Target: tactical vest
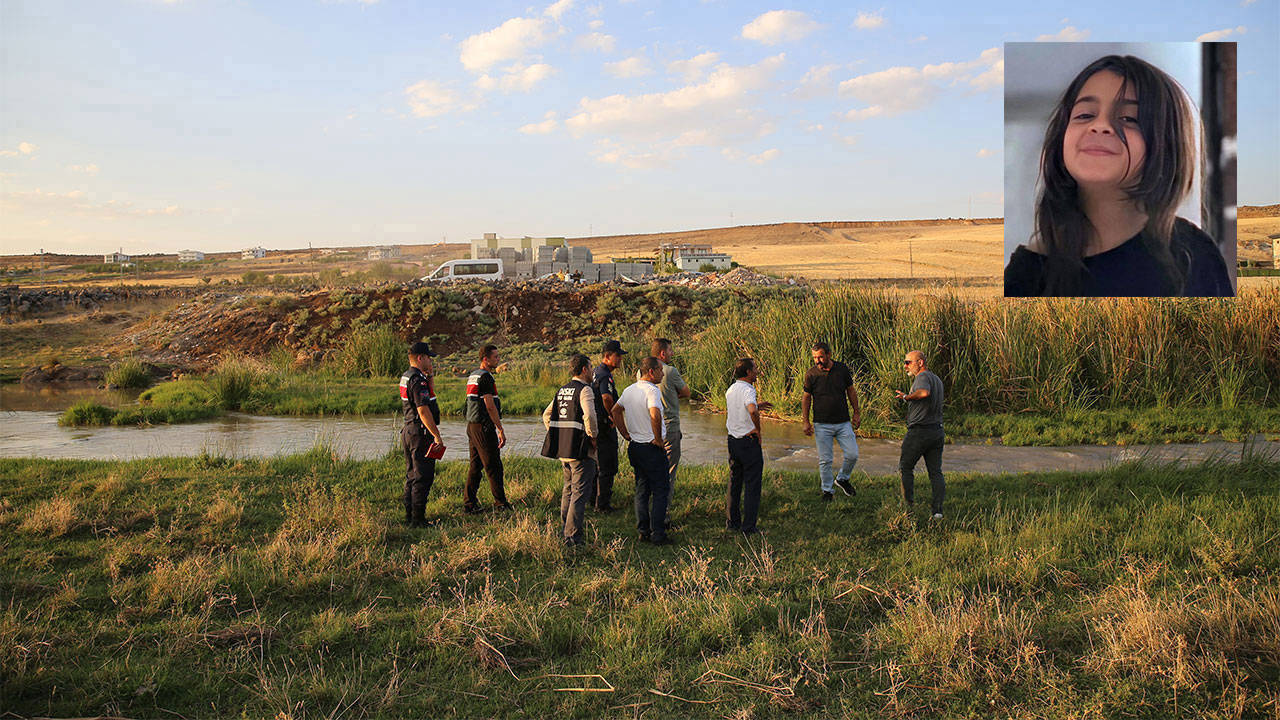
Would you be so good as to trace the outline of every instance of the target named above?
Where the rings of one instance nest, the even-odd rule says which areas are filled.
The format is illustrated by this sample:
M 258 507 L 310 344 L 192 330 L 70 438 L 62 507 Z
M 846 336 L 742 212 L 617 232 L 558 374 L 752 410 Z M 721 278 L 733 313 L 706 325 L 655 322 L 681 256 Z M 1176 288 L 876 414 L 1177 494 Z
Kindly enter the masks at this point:
M 424 429 L 413 400 L 410 396 L 411 383 L 415 380 L 426 385 L 428 397 L 427 405 L 435 422 L 439 422 L 440 416 L 432 379 L 416 367 L 412 367 L 400 377 L 399 389 L 406 426 Z
M 581 405 L 581 392 L 589 385 L 575 378 L 557 391 L 547 435 L 540 453 L 546 457 L 583 459 L 589 456 L 589 447 L 584 422 L 584 415 Z
M 488 426 L 493 424 L 482 396 L 479 393 L 479 386 L 485 375 L 492 377 L 491 373 L 482 367 L 472 371 L 468 377 L 466 387 L 466 422 L 482 423 Z M 500 399 L 496 393 L 496 382 L 494 388 L 494 398 L 495 408 L 501 418 L 501 406 Z

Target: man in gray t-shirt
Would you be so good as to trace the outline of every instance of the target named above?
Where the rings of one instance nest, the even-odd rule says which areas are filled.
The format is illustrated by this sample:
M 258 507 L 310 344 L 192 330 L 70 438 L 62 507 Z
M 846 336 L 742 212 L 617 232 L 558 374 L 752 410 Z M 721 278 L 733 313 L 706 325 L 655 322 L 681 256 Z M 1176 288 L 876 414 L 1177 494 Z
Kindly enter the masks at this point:
M 681 456 L 682 433 L 680 427 L 679 400 L 691 397 L 691 392 L 679 371 L 672 365 L 675 355 L 671 341 L 665 338 L 657 338 L 652 343 L 651 354 L 660 360 L 663 371 L 663 376 L 659 388 L 662 400 L 669 473 L 668 510 L 674 500 L 675 479 Z
M 911 351 L 906 354 L 904 365 L 907 373 L 914 378 L 910 393 L 895 391 L 895 396 L 907 403 L 906 415 L 907 431 L 902 444 L 900 459 L 901 481 L 904 501 L 910 506 L 914 496 L 914 467 L 920 458 L 924 458 L 931 485 L 931 503 L 934 520 L 942 519 L 942 508 L 945 495 L 945 482 L 941 468 L 941 459 L 945 438 L 942 422 L 944 391 L 942 381 L 927 369 L 923 352 Z

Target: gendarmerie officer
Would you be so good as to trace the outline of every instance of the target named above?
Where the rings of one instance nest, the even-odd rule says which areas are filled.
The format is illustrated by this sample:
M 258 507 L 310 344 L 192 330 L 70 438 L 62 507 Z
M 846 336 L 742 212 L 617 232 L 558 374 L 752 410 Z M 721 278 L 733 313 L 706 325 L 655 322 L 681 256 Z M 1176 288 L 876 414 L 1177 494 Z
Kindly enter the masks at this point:
M 590 490 L 594 485 L 597 466 L 595 440 L 599 431 L 594 395 L 591 386 L 591 365 L 586 355 L 576 354 L 570 358 L 569 368 L 572 376 L 568 383 L 561 387 L 543 412 L 542 419 L 547 432 L 541 452 L 543 456 L 560 460 L 565 471 L 561 502 L 561 518 L 565 545 L 571 547 L 584 544 L 583 519 L 585 507 Z
M 406 461 L 406 480 L 403 498 L 407 524 L 413 527 L 425 527 L 425 506 L 434 478 L 435 460 L 428 456 L 432 447 L 438 444 L 437 455 L 445 448 L 438 426 L 440 413 L 434 391 L 432 357 L 436 356 L 427 342 L 415 342 L 408 350 L 410 368 L 400 378 L 399 389 L 405 419 L 401 437 Z

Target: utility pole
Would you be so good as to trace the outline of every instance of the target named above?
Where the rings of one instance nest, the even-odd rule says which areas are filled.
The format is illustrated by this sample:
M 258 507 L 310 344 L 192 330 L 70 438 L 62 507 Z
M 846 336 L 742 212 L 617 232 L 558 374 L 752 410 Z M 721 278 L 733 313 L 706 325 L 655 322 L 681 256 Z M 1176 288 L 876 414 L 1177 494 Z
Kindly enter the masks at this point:
M 909 261 L 910 275 L 913 280 L 914 278 L 913 251 L 913 243 L 909 239 Z

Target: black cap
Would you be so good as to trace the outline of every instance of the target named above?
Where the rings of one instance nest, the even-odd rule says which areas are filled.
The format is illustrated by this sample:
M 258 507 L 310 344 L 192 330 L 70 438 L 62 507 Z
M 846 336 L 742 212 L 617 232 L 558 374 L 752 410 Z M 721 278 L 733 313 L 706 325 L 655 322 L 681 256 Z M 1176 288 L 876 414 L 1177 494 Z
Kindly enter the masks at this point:
M 602 353 L 611 353 L 626 354 L 627 351 L 623 349 L 619 341 L 617 340 L 607 340 L 603 346 Z
M 426 342 L 418 341 L 411 345 L 408 352 L 412 355 L 426 355 L 432 357 L 437 356 L 437 353 L 432 350 L 430 345 Z

